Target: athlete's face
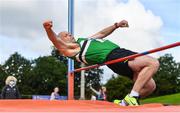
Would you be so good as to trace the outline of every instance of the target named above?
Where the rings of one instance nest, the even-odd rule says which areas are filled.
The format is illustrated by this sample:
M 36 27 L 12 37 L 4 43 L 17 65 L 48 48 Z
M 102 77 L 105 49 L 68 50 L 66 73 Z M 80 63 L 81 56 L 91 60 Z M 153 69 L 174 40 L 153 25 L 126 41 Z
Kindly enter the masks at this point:
M 75 41 L 75 40 L 73 36 L 69 33 L 65 31 L 66 32 L 60 32 L 58 35 L 62 40 L 68 43 L 76 42 Z

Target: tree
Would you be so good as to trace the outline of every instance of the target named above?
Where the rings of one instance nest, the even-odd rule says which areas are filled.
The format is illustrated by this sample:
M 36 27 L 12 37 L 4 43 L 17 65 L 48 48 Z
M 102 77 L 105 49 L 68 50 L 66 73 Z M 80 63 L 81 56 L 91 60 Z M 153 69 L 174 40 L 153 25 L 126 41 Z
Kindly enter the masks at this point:
M 103 69 L 95 68 L 96 69 L 92 69 L 85 71 L 85 93 L 86 99 L 89 99 L 91 96 L 92 92 L 89 87 L 90 84 L 93 85 L 91 86 L 97 90 L 101 87 L 101 82 L 103 71 Z M 80 80 L 81 76 L 80 73 L 75 73 L 75 95 L 78 95 L 79 97 L 80 93 Z
M 4 85 L 5 83 L 5 80 L 8 75 L 6 72 L 6 71 L 2 65 L 0 65 L 0 88 L 1 90 Z
M 122 99 L 126 96 L 125 95 L 129 93 L 133 85 L 133 83 L 129 78 L 121 76 L 117 76 L 117 77 L 112 76 L 105 85 L 107 89 L 107 99 L 108 101 L 112 101 L 116 99 Z
M 180 63 L 176 63 L 173 58 L 171 54 L 165 54 L 165 55 L 160 57 L 159 59 L 160 65 L 160 67 L 158 71 L 154 77 L 155 80 L 157 85 L 157 88 L 154 94 L 155 95 L 164 95 L 169 94 L 176 93 L 180 91 L 180 78 L 179 80 L 180 74 Z
M 5 69 L 2 71 L 7 72 L 3 75 L 5 75 L 3 79 L 4 80 L 7 78 L 5 77 L 12 75 L 10 76 L 14 76 L 16 77 L 18 81 L 17 82 L 19 89 L 21 93 L 25 93 L 28 92 L 24 89 L 27 89 L 24 87 L 27 87 L 26 81 L 31 69 L 31 62 L 25 58 L 21 56 L 21 55 L 16 52 L 15 53 L 11 55 L 2 67 L 2 69 Z
M 29 86 L 31 86 L 34 90 L 33 89 L 33 94 L 41 94 L 45 95 L 46 94 L 50 94 L 56 86 L 60 88 L 60 95 L 67 95 L 67 69 L 65 65 L 54 57 L 50 56 L 43 56 L 45 57 L 40 57 L 36 59 L 35 59 L 33 68 L 31 74 L 31 75 L 28 82 Z

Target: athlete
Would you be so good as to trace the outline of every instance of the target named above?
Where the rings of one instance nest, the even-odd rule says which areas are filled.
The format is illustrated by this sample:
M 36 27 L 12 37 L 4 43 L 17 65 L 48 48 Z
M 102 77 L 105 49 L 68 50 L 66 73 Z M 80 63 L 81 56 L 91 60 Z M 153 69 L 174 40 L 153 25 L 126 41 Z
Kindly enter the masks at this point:
M 124 28 L 129 26 L 127 21 L 126 20 L 122 20 L 122 21 L 116 23 L 104 29 L 89 37 L 85 38 L 78 38 L 76 41 L 75 39 L 70 33 L 66 32 L 61 32 L 57 35 L 52 29 L 53 24 L 52 21 L 45 21 L 43 24 L 44 28 L 47 33 L 48 37 L 54 45 L 58 50 L 60 54 L 70 58 L 72 58 L 80 62 L 84 63 L 88 65 L 96 64 L 100 64 L 111 60 L 120 58 L 134 54 L 136 54 L 137 53 L 123 48 L 122 48 L 118 45 L 117 45 L 110 41 L 105 39 L 104 38 L 111 34 L 114 31 L 119 28 Z M 113 64 L 107 65 L 111 70 L 120 75 L 122 75 L 126 76 L 130 78 L 134 81 L 134 84 L 132 89 L 130 93 L 122 100 L 115 100 L 114 103 L 119 104 L 125 106 L 135 106 L 140 105 L 138 101 L 139 97 L 144 97 L 149 95 L 155 90 L 156 86 L 156 85 L 152 77 L 157 71 L 159 67 L 159 61 L 149 56 L 142 56 L 140 57 L 139 57 L 122 62 L 118 62 Z

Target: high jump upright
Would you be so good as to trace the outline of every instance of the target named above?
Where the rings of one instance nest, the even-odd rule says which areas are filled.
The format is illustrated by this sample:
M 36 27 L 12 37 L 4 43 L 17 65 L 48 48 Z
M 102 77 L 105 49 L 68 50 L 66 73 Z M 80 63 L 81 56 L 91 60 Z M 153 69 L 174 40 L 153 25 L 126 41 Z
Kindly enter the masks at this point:
M 71 72 L 74 70 L 74 61 L 72 59 L 68 58 L 68 100 L 73 100 L 74 98 L 74 73 Z M 74 0 L 68 0 L 68 32 L 72 34 L 73 36 L 74 34 Z

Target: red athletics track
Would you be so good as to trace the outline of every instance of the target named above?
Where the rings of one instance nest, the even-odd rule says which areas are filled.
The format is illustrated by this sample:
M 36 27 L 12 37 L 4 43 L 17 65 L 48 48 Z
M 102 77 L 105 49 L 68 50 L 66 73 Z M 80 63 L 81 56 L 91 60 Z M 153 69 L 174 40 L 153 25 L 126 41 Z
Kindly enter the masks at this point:
M 68 100 L 58 101 L 40 100 L 0 100 L 0 112 L 155 112 L 178 112 L 180 113 L 180 106 L 164 106 L 161 104 L 147 104 L 135 107 L 131 106 L 125 107 L 113 104 L 113 103 L 103 101 L 99 101 L 81 100 Z

